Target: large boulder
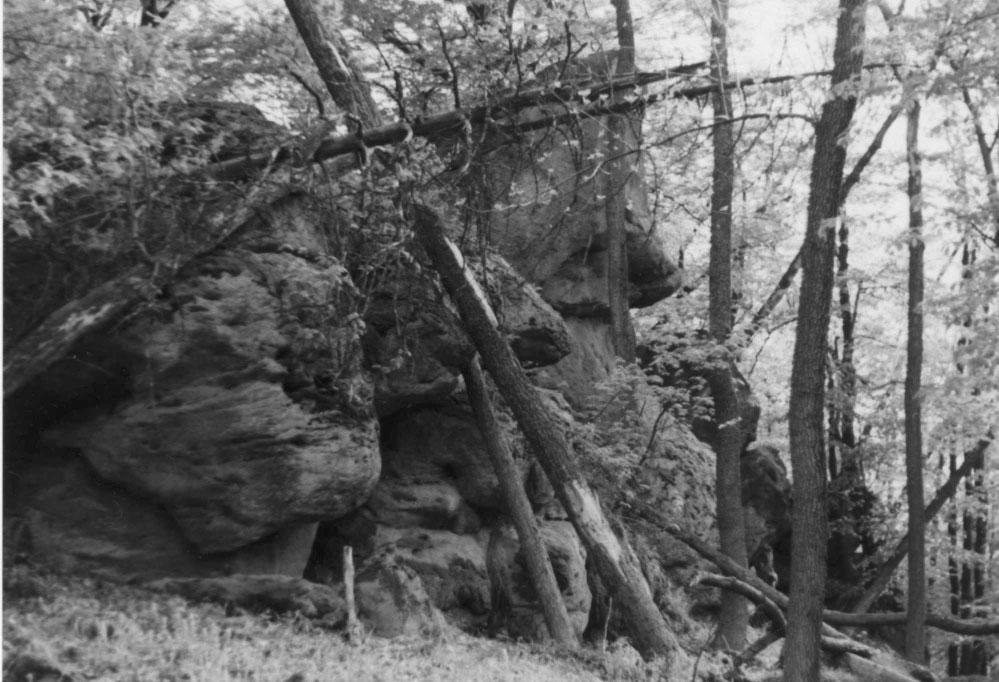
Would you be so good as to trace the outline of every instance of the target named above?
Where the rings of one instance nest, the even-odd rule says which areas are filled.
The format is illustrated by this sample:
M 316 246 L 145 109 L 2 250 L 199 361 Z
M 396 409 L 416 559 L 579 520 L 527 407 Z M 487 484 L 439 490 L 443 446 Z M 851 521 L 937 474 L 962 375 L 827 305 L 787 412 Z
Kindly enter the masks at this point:
M 485 532 L 474 535 L 454 533 L 450 531 L 378 526 L 374 538 L 375 552 L 366 564 L 372 566 L 398 563 L 413 571 L 420 579 L 432 603 L 457 625 L 471 627 L 487 613 L 490 605 L 490 585 L 486 565 L 486 546 L 489 538 Z
M 417 527 L 435 530 L 448 530 L 460 534 L 477 532 L 482 524 L 478 514 L 466 503 L 454 482 L 442 479 L 423 482 L 392 476 L 384 476 L 376 487 L 366 505 L 373 519 L 380 524 L 399 528 Z
M 77 412 L 44 433 L 46 445 L 78 450 L 100 477 L 163 507 L 198 553 L 230 552 L 288 528 L 346 514 L 365 501 L 379 477 L 378 424 L 372 408 L 372 387 L 361 367 L 359 296 L 342 266 L 327 253 L 319 216 L 294 197 L 272 206 L 269 220 L 249 224 L 235 242 L 196 263 L 165 296 L 113 331 L 106 346 L 116 356 L 125 390 L 113 402 Z
M 605 119 L 583 118 L 554 133 L 549 125 L 514 139 L 503 139 L 483 161 L 482 183 L 490 188 L 492 202 L 502 208 L 491 213 L 479 236 L 496 248 L 528 280 L 542 288 L 542 296 L 560 312 L 577 316 L 606 316 L 608 310 L 605 268 L 608 227 L 605 203 L 610 192 L 622 193 L 626 208 L 623 226 L 626 236 L 631 306 L 645 307 L 665 298 L 681 285 L 680 269 L 667 257 L 672 248 L 666 244 L 665 235 L 654 226 L 642 172 L 629 172 L 624 186 L 611 186 L 601 166 L 608 151 Z M 617 53 L 612 51 L 575 60 L 541 77 L 585 88 L 593 81 L 602 81 L 615 72 Z M 641 118 L 628 116 L 624 132 L 624 144 L 633 149 L 640 148 Z M 560 105 L 523 110 L 520 121 L 528 125 L 546 115 L 563 113 Z
M 267 574 L 301 577 L 310 554 L 317 523 L 291 525 L 257 541 L 228 552 L 204 554 L 185 538 L 176 522 L 162 506 L 98 476 L 81 457 L 67 453 L 50 453 L 33 464 L 21 468 L 11 507 L 17 511 L 5 535 L 5 549 L 13 556 L 27 556 L 36 561 L 65 570 L 91 569 L 123 576 L 161 577 L 174 575 L 195 576 L 215 576 L 231 573 Z
M 786 467 L 777 448 L 769 445 L 759 444 L 745 450 L 741 458 L 742 500 L 746 530 L 746 541 L 751 563 L 756 565 L 758 571 L 769 572 L 774 578 L 778 578 L 782 587 L 786 587 L 790 562 L 790 544 L 792 507 L 791 486 Z
M 415 571 L 396 560 L 375 560 L 370 562 L 359 571 L 355 588 L 359 618 L 370 631 L 381 637 L 414 636 L 435 636 L 440 634 L 443 626 L 442 614 L 433 604 L 419 576 Z
M 460 371 L 469 362 L 475 351 L 456 312 L 429 269 L 404 259 L 369 295 L 364 317 L 367 327 L 364 339 L 365 356 L 376 377 L 375 405 L 379 416 L 385 417 L 406 408 L 442 403 L 460 387 Z M 482 286 L 497 316 L 499 328 L 524 367 L 536 367 L 555 363 L 570 352 L 569 333 L 561 316 L 500 255 L 488 251 L 467 257 L 471 273 Z

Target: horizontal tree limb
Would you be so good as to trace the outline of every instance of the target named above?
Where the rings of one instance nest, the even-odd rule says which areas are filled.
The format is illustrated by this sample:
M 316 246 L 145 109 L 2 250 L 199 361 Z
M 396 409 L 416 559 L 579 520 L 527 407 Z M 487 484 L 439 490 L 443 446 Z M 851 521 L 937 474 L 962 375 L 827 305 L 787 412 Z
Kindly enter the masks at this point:
M 763 609 L 773 624 L 775 634 L 782 635 L 786 632 L 787 622 L 784 613 L 775 603 L 754 587 L 732 576 L 722 576 L 714 574 L 705 574 L 700 577 L 697 582 L 704 585 L 720 588 L 735 592 L 751 600 Z
M 992 438 L 985 438 L 978 441 L 975 447 L 965 453 L 962 464 L 954 470 L 936 492 L 933 498 L 925 507 L 924 514 L 927 523 L 940 511 L 946 501 L 956 493 L 959 482 L 973 470 L 982 467 L 984 453 L 992 442 Z M 852 613 L 867 613 L 876 598 L 887 588 L 894 572 L 908 553 L 908 531 L 899 540 L 891 556 L 883 563 L 871 585 L 867 587 L 855 606 L 851 609 Z
M 783 609 L 787 608 L 789 600 L 787 596 L 761 580 L 752 572 L 739 566 L 729 558 L 693 534 L 668 521 L 661 512 L 638 500 L 631 500 L 627 512 L 635 512 L 639 518 L 655 524 L 717 566 L 727 575 L 737 578 L 755 589 Z M 861 614 L 830 610 L 823 610 L 822 621 L 830 626 L 867 627 L 904 624 L 908 615 L 904 612 Z M 999 634 L 999 620 L 975 619 L 957 619 L 928 613 L 926 622 L 929 626 L 952 633 L 973 636 Z M 842 634 L 833 631 L 828 633 L 834 637 Z
M 614 94 L 673 78 L 683 73 L 680 67 L 657 72 L 637 72 L 596 82 L 592 81 L 524 90 L 493 102 L 484 103 L 464 110 L 451 110 L 415 119 L 411 122 L 400 121 L 328 139 L 321 144 L 312 156 L 312 161 L 319 162 L 338 156 L 355 153 L 364 148 L 401 144 L 415 137 L 434 139 L 460 133 L 466 124 L 479 125 L 489 122 L 507 121 L 508 128 L 524 130 L 556 124 L 562 119 L 622 113 L 649 105 L 665 98 L 691 99 L 704 96 L 718 89 L 735 89 L 757 85 L 779 83 L 803 78 L 828 76 L 832 71 L 817 71 L 755 79 L 750 78 L 682 89 L 655 94 L 613 98 Z M 218 180 L 237 180 L 247 177 L 270 160 L 282 162 L 294 156 L 294 149 L 290 146 L 216 163 L 196 171 L 197 175 Z M 511 120 L 526 109 L 548 105 L 574 105 L 572 111 L 552 113 L 537 120 L 519 124 Z M 877 63 L 864 67 L 870 69 L 884 68 L 887 64 Z

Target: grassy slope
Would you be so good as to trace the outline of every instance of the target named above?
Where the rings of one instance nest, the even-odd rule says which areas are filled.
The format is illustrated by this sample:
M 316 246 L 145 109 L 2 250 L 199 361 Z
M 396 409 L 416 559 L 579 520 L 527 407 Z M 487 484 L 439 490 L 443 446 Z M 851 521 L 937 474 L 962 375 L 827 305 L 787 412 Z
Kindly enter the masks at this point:
M 335 680 L 394 682 L 398 680 L 485 682 L 495 680 L 639 680 L 657 675 L 627 655 L 565 655 L 540 647 L 475 638 L 454 631 L 435 639 L 384 640 L 372 637 L 355 644 L 346 643 L 340 635 L 300 618 L 249 614 L 219 605 L 189 603 L 182 599 L 89 578 L 41 575 L 18 566 L 4 573 L 4 680 L 17 656 L 27 654 L 48 662 L 73 679 L 138 681 L 164 680 L 215 681 L 240 680 L 292 682 Z

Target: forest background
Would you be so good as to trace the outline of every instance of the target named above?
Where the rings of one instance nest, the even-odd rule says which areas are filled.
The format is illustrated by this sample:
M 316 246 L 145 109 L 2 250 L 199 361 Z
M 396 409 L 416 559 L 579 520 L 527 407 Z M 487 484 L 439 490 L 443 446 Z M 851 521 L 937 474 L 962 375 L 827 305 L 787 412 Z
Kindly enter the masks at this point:
M 854 475 L 877 496 L 867 519 L 877 540 L 891 547 L 905 529 L 905 402 L 912 233 L 911 146 L 904 122 L 914 100 L 923 103 L 919 141 L 923 190 L 915 199 L 922 212 L 926 259 L 921 402 L 922 465 L 928 499 L 979 441 L 992 439 L 999 420 L 999 315 L 999 202 L 995 171 L 999 122 L 999 59 L 994 46 L 999 6 L 978 2 L 870 3 L 865 62 L 888 66 L 868 70 L 837 93 L 859 97 L 859 108 L 846 140 L 846 169 L 864 169 L 846 200 L 839 232 L 836 292 L 827 363 L 830 477 L 851 461 Z M 24 239 L 49 239 L 57 199 L 69 192 L 118 191 L 126 203 L 157 182 L 145 162 L 173 122 L 157 108 L 172 99 L 228 99 L 255 103 L 274 121 L 293 130 L 310 130 L 327 117 L 328 133 L 347 132 L 354 123 L 323 105 L 322 86 L 282 4 L 262 1 L 207 6 L 161 2 L 154 32 L 135 25 L 127 4 L 99 2 L 70 8 L 60 3 L 5 3 L 5 229 Z M 735 3 L 730 9 L 728 67 L 733 86 L 734 172 L 731 351 L 762 404 L 759 437 L 787 449 L 792 354 L 799 306 L 796 285 L 780 287 L 803 242 L 815 127 L 829 94 L 827 76 L 808 76 L 766 84 L 767 77 L 822 72 L 831 68 L 837 9 L 832 2 L 805 11 L 800 2 Z M 400 92 L 420 94 L 407 103 L 430 112 L 490 99 L 498 81 L 513 87 L 531 81 L 566 49 L 593 52 L 617 48 L 614 6 L 587 3 L 519 8 L 517 32 L 494 20 L 468 33 L 469 11 L 463 4 L 413 2 L 343 3 L 326 5 L 383 110 L 398 109 Z M 663 96 L 646 108 L 642 148 L 655 225 L 686 272 L 683 291 L 634 319 L 640 341 L 671 344 L 708 325 L 713 123 L 709 87 L 700 98 Z M 953 566 L 974 565 L 986 583 L 997 569 L 996 468 L 993 452 L 927 530 L 929 598 L 939 612 L 952 612 Z M 706 2 L 633 3 L 637 70 L 683 74 L 669 88 L 698 87 L 709 74 L 712 9 Z M 174 174 L 207 163 L 212 149 L 184 149 L 169 167 Z M 447 172 L 443 160 L 426 151 L 412 172 L 425 177 Z M 996 612 L 995 589 L 962 606 L 978 616 Z M 957 536 L 967 517 L 984 521 L 980 543 L 966 544 Z M 507 49 L 518 58 L 497 71 L 494 50 Z M 940 639 L 931 660 L 945 660 L 953 641 Z M 43 143 L 48 151 L 36 159 L 24 155 Z M 661 91 L 646 85 L 647 98 Z

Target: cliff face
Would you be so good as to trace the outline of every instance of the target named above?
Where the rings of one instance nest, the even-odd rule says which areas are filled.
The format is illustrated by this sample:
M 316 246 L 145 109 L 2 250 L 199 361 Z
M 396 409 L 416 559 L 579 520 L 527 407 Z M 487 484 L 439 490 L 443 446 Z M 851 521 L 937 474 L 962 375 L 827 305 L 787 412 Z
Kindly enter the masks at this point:
M 330 249 L 329 218 L 308 195 L 285 198 L 219 248 L 181 272 L 172 288 L 114 327 L 87 338 L 66 358 L 11 399 L 6 477 L 9 550 L 69 568 L 89 567 L 142 578 L 256 573 L 338 581 L 342 546 L 353 546 L 370 593 L 380 576 L 391 575 L 398 584 L 421 583 L 433 604 L 460 625 L 506 627 L 515 634 L 533 635 L 540 626 L 492 470 L 463 392 L 459 369 L 475 352 L 431 272 L 416 259 L 405 259 L 381 282 L 362 282 Z M 495 189 L 495 204 L 469 261 L 498 313 L 501 329 L 567 429 L 611 428 L 627 415 L 606 410 L 588 425 L 580 413 L 613 370 L 602 252 L 606 231 L 597 165 L 602 142 L 599 122 L 588 120 L 570 143 L 540 132 L 484 156 L 481 180 Z M 713 454 L 677 420 L 661 421 L 637 387 L 628 418 L 649 462 L 636 483 L 681 518 L 712 516 Z M 593 610 L 584 550 L 508 418 L 507 427 L 573 620 L 582 632 Z M 674 291 L 680 277 L 651 226 L 640 179 L 634 174 L 628 185 L 628 248 L 633 306 L 647 306 Z M 641 551 L 651 574 L 675 567 L 692 564 L 676 546 L 658 547 L 650 539 Z M 604 441 L 586 455 L 596 463 L 615 448 Z

